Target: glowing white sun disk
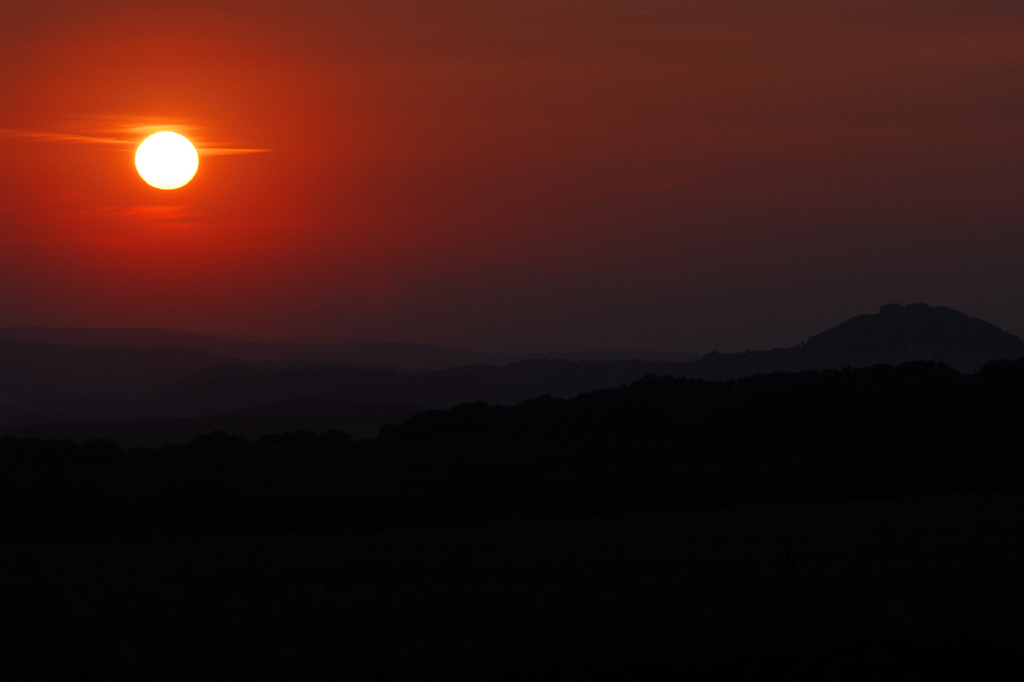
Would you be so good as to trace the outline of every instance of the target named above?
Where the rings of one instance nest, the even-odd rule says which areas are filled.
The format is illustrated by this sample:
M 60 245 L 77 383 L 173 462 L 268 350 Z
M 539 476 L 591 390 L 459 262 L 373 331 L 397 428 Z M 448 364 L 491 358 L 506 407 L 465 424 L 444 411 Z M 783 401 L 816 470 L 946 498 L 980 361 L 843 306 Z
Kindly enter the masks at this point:
M 173 190 L 186 185 L 194 176 L 198 167 L 198 152 L 188 139 L 181 135 L 170 131 L 162 131 L 154 134 L 145 139 L 138 147 L 135 158 L 136 167 L 143 180 L 153 187 L 164 190 Z

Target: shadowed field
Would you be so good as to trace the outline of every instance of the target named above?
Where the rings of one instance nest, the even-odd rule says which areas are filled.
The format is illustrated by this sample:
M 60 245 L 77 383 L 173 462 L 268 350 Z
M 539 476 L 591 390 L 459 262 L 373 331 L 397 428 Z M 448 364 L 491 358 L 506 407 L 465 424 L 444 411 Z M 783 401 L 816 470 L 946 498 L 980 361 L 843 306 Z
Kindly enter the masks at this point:
M 0 550 L 4 580 L 2 654 L 7 664 L 28 660 L 48 671 L 72 673 L 88 668 L 126 672 L 312 673 L 318 671 L 485 674 L 559 671 L 572 679 L 611 669 L 621 674 L 667 668 L 679 673 L 774 672 L 831 679 L 926 678 L 953 672 L 976 680 L 1004 669 L 1022 631 L 1024 558 L 1024 494 L 993 494 L 818 505 L 756 506 L 701 512 L 630 515 L 614 518 L 361 532 L 226 536 L 89 543 L 4 545 Z
M 139 675 L 152 673 L 291 676 L 346 671 L 356 679 L 386 675 L 488 678 L 556 673 L 564 679 L 592 679 L 600 673 L 626 678 L 667 669 L 678 675 L 783 675 L 790 679 L 1005 679 L 1024 631 L 1024 491 L 1020 415 L 1024 409 L 1024 362 L 995 363 L 968 377 L 935 363 L 763 376 L 723 383 L 656 377 L 567 400 L 542 397 L 511 407 L 471 404 L 420 413 L 362 442 L 341 431 L 281 433 L 257 439 L 215 432 L 177 446 L 123 449 L 115 443 L 0 438 L 0 614 L 0 665 L 25 664 L 69 675 L 92 669 Z

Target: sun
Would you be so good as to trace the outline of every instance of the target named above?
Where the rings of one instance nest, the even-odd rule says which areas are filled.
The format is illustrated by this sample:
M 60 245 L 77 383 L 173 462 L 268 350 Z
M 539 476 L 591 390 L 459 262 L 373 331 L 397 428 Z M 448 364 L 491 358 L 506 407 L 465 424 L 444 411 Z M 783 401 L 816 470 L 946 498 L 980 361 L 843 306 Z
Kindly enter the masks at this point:
M 198 166 L 198 152 L 189 140 L 180 134 L 164 130 L 148 137 L 138 147 L 135 158 L 136 167 L 143 180 L 150 185 L 161 190 L 171 190 L 180 188 L 190 182 L 196 173 Z

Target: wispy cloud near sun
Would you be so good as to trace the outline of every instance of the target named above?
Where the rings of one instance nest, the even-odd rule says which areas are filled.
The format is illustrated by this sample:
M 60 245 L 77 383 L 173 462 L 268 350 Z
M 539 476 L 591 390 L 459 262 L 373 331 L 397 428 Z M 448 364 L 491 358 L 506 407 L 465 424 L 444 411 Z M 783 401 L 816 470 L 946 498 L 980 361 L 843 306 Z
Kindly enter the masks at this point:
M 134 147 L 151 134 L 165 130 L 177 132 L 190 138 L 201 156 L 219 156 L 263 153 L 271 151 L 265 148 L 246 147 L 213 138 L 200 127 L 194 125 L 175 122 L 114 116 L 99 116 L 54 126 L 52 130 L 44 130 L 9 127 L 0 128 L 0 138 L 11 138 L 45 142 Z
M 117 145 L 130 145 L 130 141 L 118 139 L 99 137 L 88 135 L 66 133 L 23 130 L 0 128 L 0 137 L 17 138 L 50 142 L 66 142 L 90 144 Z

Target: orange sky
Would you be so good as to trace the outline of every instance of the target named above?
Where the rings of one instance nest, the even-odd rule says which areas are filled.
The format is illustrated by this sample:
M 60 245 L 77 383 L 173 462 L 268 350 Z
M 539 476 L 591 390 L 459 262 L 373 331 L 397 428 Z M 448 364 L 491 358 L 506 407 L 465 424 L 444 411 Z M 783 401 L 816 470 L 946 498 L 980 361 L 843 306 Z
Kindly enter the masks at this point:
M 1024 290 L 1018 285 L 1024 240 L 1024 2 L 1003 1 L 569 1 L 177 2 L 42 2 L 0 7 L 0 326 L 153 326 L 267 340 L 396 340 L 500 350 L 652 349 L 725 350 L 789 345 L 822 328 L 889 302 L 947 304 L 1024 335 Z M 148 187 L 134 171 L 134 147 L 157 128 L 182 131 L 202 149 L 199 173 L 190 185 L 169 193 Z

